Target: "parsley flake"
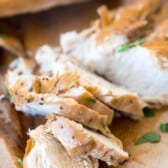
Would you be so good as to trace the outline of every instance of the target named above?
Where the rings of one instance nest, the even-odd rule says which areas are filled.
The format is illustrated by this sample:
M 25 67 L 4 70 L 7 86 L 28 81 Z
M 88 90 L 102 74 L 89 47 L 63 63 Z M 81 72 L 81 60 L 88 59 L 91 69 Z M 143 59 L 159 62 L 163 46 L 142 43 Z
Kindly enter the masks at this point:
M 161 123 L 160 126 L 160 131 L 164 133 L 168 133 L 168 123 Z
M 107 128 L 108 124 L 108 121 L 107 120 L 103 120 L 102 124 L 103 128 Z
M 139 139 L 137 140 L 139 141 L 135 142 L 135 145 L 138 145 L 149 142 L 150 143 L 155 143 L 160 142 L 160 135 L 158 133 L 154 132 L 150 132 L 148 133 L 147 133 Z
M 141 39 L 131 43 L 122 45 L 118 50 L 118 52 L 124 52 L 133 47 L 142 45 L 145 41 L 145 38 L 143 38 Z
M 87 97 L 89 98 L 85 98 L 86 101 L 92 103 L 96 103 L 96 99 L 92 97 Z
M 20 166 L 23 166 L 23 159 L 19 158 L 17 158 L 16 161 Z
M 146 107 L 143 109 L 144 117 L 148 118 L 156 116 L 155 115 L 155 114 L 153 110 L 147 107 Z

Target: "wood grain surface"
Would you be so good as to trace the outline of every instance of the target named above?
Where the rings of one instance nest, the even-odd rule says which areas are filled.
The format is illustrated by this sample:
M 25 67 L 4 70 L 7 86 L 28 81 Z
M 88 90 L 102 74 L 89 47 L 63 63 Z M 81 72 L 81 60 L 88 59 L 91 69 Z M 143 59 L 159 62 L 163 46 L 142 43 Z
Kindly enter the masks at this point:
M 159 132 L 159 127 L 160 123 L 164 122 L 168 122 L 168 109 L 164 108 L 164 109 L 157 111 L 155 116 L 151 118 L 147 118 L 141 121 L 131 121 L 130 119 L 124 118 L 115 119 L 112 124 L 111 128 L 114 134 L 122 140 L 124 145 L 125 150 L 130 153 L 130 160 L 124 165 L 119 168 L 168 168 L 168 134 L 164 134 Z M 61 33 L 75 29 L 80 30 L 85 27 L 97 16 L 96 11 L 97 7 L 104 3 L 108 4 L 112 8 L 118 6 L 123 1 L 108 1 L 96 0 L 85 4 L 80 5 L 76 5 L 68 7 L 61 7 L 53 9 L 51 11 L 40 13 L 36 15 L 27 15 L 19 17 L 19 19 L 23 26 L 24 33 L 22 39 L 24 43 L 26 49 L 29 56 L 34 56 L 36 49 L 40 46 L 44 44 L 48 44 L 53 46 L 57 45 L 59 41 L 59 37 L 60 33 Z M 161 139 L 160 143 L 152 144 L 148 143 L 136 146 L 134 144 L 139 137 L 150 131 L 155 131 L 161 134 Z M 104 168 L 109 167 L 106 165 L 102 165 L 99 167 Z

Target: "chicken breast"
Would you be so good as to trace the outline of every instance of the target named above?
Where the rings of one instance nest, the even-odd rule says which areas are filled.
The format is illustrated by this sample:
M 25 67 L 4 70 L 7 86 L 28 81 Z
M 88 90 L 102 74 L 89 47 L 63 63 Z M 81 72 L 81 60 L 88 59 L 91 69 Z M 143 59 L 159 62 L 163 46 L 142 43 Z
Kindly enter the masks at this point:
M 58 116 L 53 119 L 48 122 L 46 126 L 46 130 L 57 138 L 65 148 L 70 155 L 73 156 L 84 155 L 88 155 L 101 160 L 104 161 L 110 165 L 116 166 L 128 159 L 128 153 L 124 152 L 122 149 L 122 145 L 120 141 L 115 136 L 112 140 L 100 134 L 85 128 L 81 125 L 76 123 L 73 121 Z M 88 146 L 88 142 L 90 142 L 90 140 L 93 140 L 93 144 Z
M 107 67 L 106 71 L 102 71 L 105 77 L 119 85 L 125 86 L 125 87 L 134 92 L 137 92 L 140 97 L 146 102 L 148 106 L 157 107 L 164 106 L 168 105 L 168 85 L 167 87 L 168 79 L 168 74 L 167 43 L 166 34 L 168 31 L 168 22 L 166 19 L 156 28 L 152 34 L 147 37 L 142 46 L 138 46 L 132 47 L 126 51 L 122 52 L 116 52 L 112 54 L 106 59 L 110 64 L 106 63 L 106 67 Z M 117 49 L 120 49 L 125 46 L 122 46 Z M 146 67 L 143 70 L 142 67 Z M 102 54 L 102 58 L 104 57 Z M 138 73 L 138 78 L 137 76 Z
M 40 77 L 36 76 L 35 80 L 34 80 L 32 88 L 37 92 L 39 93 L 46 94 L 55 94 L 60 97 L 65 98 L 71 98 L 77 101 L 78 103 L 83 105 L 86 106 L 86 107 L 96 111 L 103 115 L 107 115 L 108 116 L 109 124 L 111 124 L 113 116 L 114 111 L 111 109 L 106 105 L 102 103 L 98 100 L 88 91 L 83 87 L 81 87 L 78 78 L 78 74 L 74 74 L 73 72 L 68 72 L 68 71 L 61 75 L 59 77 L 58 73 L 56 76 L 50 77 Z
M 87 134 L 82 125 L 75 122 L 66 118 L 59 116 L 53 115 L 55 116 L 50 116 L 50 119 L 45 126 L 47 132 L 54 135 L 54 137 L 58 139 L 58 140 L 64 147 L 69 155 L 74 157 L 75 156 L 83 155 L 88 153 L 89 152 L 94 148 L 95 144 L 93 139 Z
M 155 39 L 155 47 L 153 41 L 147 42 L 149 44 L 144 43 L 144 39 L 139 39 L 135 34 L 138 30 L 139 26 L 137 27 L 138 24 L 144 22 L 146 23 L 140 25 L 146 29 L 144 25 L 151 25 L 150 17 L 153 16 L 153 12 L 157 10 L 161 3 L 161 1 L 155 0 L 148 0 L 146 1 L 137 1 L 129 6 L 120 8 L 120 9 L 110 12 L 103 8 L 99 11 L 101 17 L 98 23 L 96 29 L 94 26 L 88 29 L 86 29 L 80 33 L 76 33 L 75 31 L 63 34 L 60 39 L 61 47 L 64 53 L 70 54 L 82 63 L 92 71 L 94 71 L 103 76 L 110 81 L 116 84 L 124 87 L 133 92 L 137 93 L 148 106 L 163 106 L 168 104 L 167 99 L 168 92 L 167 83 L 167 69 L 165 66 L 167 63 L 166 56 L 162 56 L 158 57 L 158 55 L 165 55 L 167 54 L 162 52 L 166 46 L 166 42 L 158 43 L 156 44 L 157 39 Z M 135 37 L 138 41 L 131 43 L 132 39 L 129 34 Z M 159 52 L 155 51 L 156 46 L 160 46 Z M 164 63 L 164 68 L 160 65 L 160 61 Z M 129 46 L 135 46 L 130 49 L 129 50 Z M 141 34 L 141 38 L 143 36 L 146 34 Z M 141 31 L 142 33 L 147 31 Z M 133 27 L 134 31 L 131 30 Z
M 111 124 L 113 117 L 114 111 L 104 104 L 98 100 L 88 91 L 85 88 L 81 87 L 75 87 L 73 88 L 72 88 L 65 92 L 59 95 L 61 97 L 69 98 L 73 98 L 80 104 L 82 104 L 87 107 L 94 110 L 99 112 L 99 113 L 103 115 L 107 115 L 108 117 L 108 124 Z
M 23 163 L 24 168 L 74 168 L 98 168 L 98 162 L 97 160 L 87 156 L 84 156 L 72 157 L 68 155 L 62 145 L 58 142 L 56 138 L 46 132 L 45 131 L 43 126 L 39 126 L 39 127 L 29 133 L 30 137 L 32 137 L 28 140 L 27 144 L 26 151 L 24 158 Z
M 99 130 L 100 131 L 104 133 L 108 131 L 107 127 L 109 123 L 109 120 L 107 115 L 103 115 L 98 112 L 78 103 L 78 102 L 71 98 L 67 98 L 61 97 L 53 93 L 46 93 L 44 94 L 36 91 L 35 89 L 40 90 L 38 89 L 33 87 L 33 81 L 35 81 L 35 77 L 30 75 L 23 75 L 25 76 L 20 76 L 20 77 L 15 84 L 10 90 L 10 94 L 12 95 L 13 101 L 15 105 L 16 110 L 24 112 L 28 114 L 37 115 L 35 114 L 45 115 L 53 113 L 55 113 L 74 120 L 79 122 L 93 129 Z M 13 73 L 8 72 L 8 77 L 12 75 L 13 77 Z M 106 128 L 103 126 L 106 125 Z
M 95 71 L 100 74 L 104 75 L 101 71 L 108 73 L 107 68 L 110 63 L 108 58 L 115 52 L 116 48 L 128 42 L 143 36 L 148 32 L 146 27 L 151 26 L 154 15 L 157 12 L 161 5 L 161 0 L 138 0 L 133 3 L 115 10 L 109 11 L 105 6 L 98 8 L 98 12 L 100 16 L 100 19 L 96 21 L 94 25 L 90 28 L 83 30 L 80 34 L 75 31 L 69 32 L 61 35 L 60 42 L 61 47 L 64 52 L 72 55 L 73 56 L 91 70 Z M 150 25 L 149 21 L 150 19 Z
M 39 72 L 39 73 L 44 75 L 59 74 L 59 75 L 63 74 L 68 71 L 72 71 L 71 75 L 72 81 L 68 86 L 65 83 L 64 89 L 70 86 L 77 85 L 81 86 L 88 90 L 91 93 L 98 99 L 109 106 L 117 110 L 124 112 L 124 114 L 137 119 L 142 118 L 143 114 L 141 108 L 141 103 L 137 95 L 128 91 L 125 89 L 121 87 L 119 87 L 111 83 L 96 75 L 91 73 L 86 70 L 77 62 L 69 56 L 60 53 L 59 49 L 53 49 L 47 46 L 43 46 L 43 47 L 39 49 L 36 56 L 36 60 L 40 67 Z M 51 65 L 49 66 L 45 66 L 46 64 Z

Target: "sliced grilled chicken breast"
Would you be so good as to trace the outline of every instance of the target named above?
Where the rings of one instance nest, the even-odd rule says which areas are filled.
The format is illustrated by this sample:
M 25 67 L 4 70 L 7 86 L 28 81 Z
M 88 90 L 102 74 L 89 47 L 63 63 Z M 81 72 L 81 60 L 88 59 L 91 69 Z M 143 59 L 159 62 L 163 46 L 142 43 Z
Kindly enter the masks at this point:
M 29 133 L 30 134 L 30 138 L 27 143 L 26 152 L 24 157 L 23 164 L 24 168 L 74 168 L 98 168 L 98 162 L 97 160 L 87 156 L 83 156 L 73 157 L 69 156 L 62 145 L 58 142 L 56 138 L 55 138 L 50 134 L 46 133 L 43 127 L 44 126 L 39 126 L 39 127 Z
M 102 103 L 98 100 L 88 91 L 84 88 L 77 85 L 75 86 L 74 82 L 79 82 L 73 78 L 73 74 L 67 72 L 64 74 L 60 76 L 57 75 L 52 77 L 47 77 L 41 76 L 43 77 L 30 75 L 18 76 L 15 72 L 9 71 L 8 72 L 7 78 L 9 83 L 8 87 L 10 91 L 13 94 L 14 91 L 12 91 L 15 86 L 15 92 L 18 88 L 19 91 L 22 82 L 22 86 L 25 82 L 27 84 L 23 86 L 28 91 L 35 91 L 36 93 L 47 94 L 56 94 L 56 96 L 58 96 L 62 98 L 68 98 L 75 99 L 78 103 L 96 111 L 103 115 L 107 115 L 108 117 L 109 122 L 107 123 L 111 124 L 111 123 L 113 116 L 114 111 L 107 106 Z M 16 86 L 17 80 L 21 80 L 19 83 L 20 86 Z M 27 81 L 27 79 L 29 81 L 29 85 Z M 77 77 L 75 76 L 74 76 L 75 79 Z M 16 104 L 16 100 L 14 103 Z M 15 80 L 12 79 L 14 78 Z
M 105 75 L 104 73 L 108 73 L 109 65 L 111 65 L 110 56 L 114 54 L 117 47 L 130 41 L 130 36 L 136 39 L 140 36 L 141 38 L 146 33 L 146 29 L 142 31 L 146 26 L 148 27 L 150 19 L 150 24 L 152 24 L 151 18 L 153 18 L 155 12 L 160 8 L 161 4 L 161 0 L 139 0 L 125 7 L 122 7 L 116 10 L 108 11 L 108 9 L 103 6 L 97 10 L 100 15 L 100 19 L 96 21 L 94 25 L 90 28 L 83 30 L 80 34 L 74 31 L 63 34 L 60 39 L 60 44 L 64 52 L 72 55 L 73 56 L 91 70 L 95 71 L 100 74 Z
M 107 78 L 117 84 L 125 87 L 134 92 L 138 93 L 141 98 L 146 102 L 148 106 L 157 107 L 164 106 L 168 105 L 168 84 L 167 86 L 168 80 L 168 53 L 167 48 L 168 44 L 167 40 L 166 35 L 168 31 L 168 20 L 164 20 L 161 24 L 160 22 L 159 25 L 146 39 L 142 46 L 137 46 L 133 47 L 123 52 L 118 52 L 119 50 L 112 54 L 108 55 L 105 60 L 107 61 L 105 65 L 106 65 L 107 69 L 105 70 L 102 69 L 102 74 Z M 120 49 L 125 46 L 122 46 L 117 49 Z M 93 59 L 97 60 L 93 55 Z M 104 57 L 102 53 L 102 58 Z
M 116 84 L 124 87 L 128 89 L 133 92 L 137 93 L 149 106 L 160 106 L 168 104 L 167 98 L 168 94 L 167 81 L 167 68 L 164 66 L 167 64 L 166 53 L 162 53 L 165 47 L 167 42 L 157 42 L 156 43 L 157 39 L 153 39 L 155 42 L 149 41 L 141 46 L 136 46 L 141 43 L 142 45 L 143 41 L 136 41 L 134 44 L 135 47 L 128 48 L 133 44 L 124 46 L 124 44 L 129 43 L 131 39 L 129 35 L 135 36 L 137 29 L 136 25 L 141 22 L 147 22 L 144 24 L 151 25 L 150 16 L 153 16 L 153 12 L 157 10 L 161 3 L 161 1 L 155 0 L 149 0 L 145 1 L 136 1 L 135 3 L 112 12 L 108 12 L 106 8 L 102 8 L 99 12 L 101 14 L 101 18 L 98 22 L 98 26 L 87 29 L 80 33 L 73 32 L 67 33 L 61 36 L 60 42 L 62 49 L 64 52 L 73 56 L 91 70 L 95 71 Z M 130 30 L 135 27 L 134 33 Z M 166 14 L 161 14 L 164 19 Z M 156 47 L 157 49 L 159 45 L 159 51 L 156 52 Z M 160 67 L 160 62 L 164 62 Z M 157 55 L 165 55 L 159 57 Z M 129 11 L 127 13 L 124 11 Z M 156 34 L 158 30 L 157 27 Z M 131 15 L 131 17 L 127 17 Z M 145 31 L 141 31 L 142 33 Z
M 89 108 L 99 112 L 99 113 L 103 115 L 107 115 L 108 116 L 108 120 L 109 120 L 108 124 L 111 124 L 113 117 L 114 111 L 104 104 L 102 103 L 98 100 L 88 91 L 85 88 L 81 87 L 76 87 L 72 88 L 65 92 L 59 95 L 60 97 L 73 98 L 80 104 L 82 104 Z
M 48 131 L 56 137 L 61 143 L 65 148 L 69 154 L 73 156 L 76 155 L 88 155 L 101 160 L 104 161 L 110 165 L 116 166 L 128 159 L 128 153 L 127 153 L 122 150 L 122 145 L 120 141 L 115 136 L 112 140 L 100 134 L 85 128 L 81 125 L 76 123 L 73 121 L 58 116 L 54 118 L 54 119 L 49 121 L 46 126 Z M 92 139 L 93 140 L 93 144 L 88 144 L 89 141 L 90 143 Z
M 48 133 L 52 133 L 64 147 L 70 156 L 77 156 L 86 154 L 92 150 L 95 145 L 94 140 L 87 134 L 82 125 L 68 119 L 60 116 L 56 116 L 52 117 L 50 115 L 50 121 L 47 122 L 46 126 L 46 130 Z
M 32 90 L 31 89 L 33 85 L 34 84 L 32 84 L 35 79 L 35 77 L 30 75 L 25 75 L 21 77 L 20 77 L 13 87 L 10 90 L 10 94 L 12 95 L 13 101 L 15 105 L 16 110 L 24 112 L 30 114 L 34 115 L 36 114 L 45 115 L 53 113 L 55 113 L 74 120 L 79 122 L 89 127 L 104 132 L 109 131 L 104 128 L 104 124 L 108 125 L 109 124 L 109 120 L 107 115 L 102 115 L 98 112 L 78 103 L 78 102 L 71 98 L 66 98 L 60 97 L 55 94 L 50 93 L 52 94 L 44 93 L 46 94 L 36 92 Z M 9 75 L 10 77 L 10 73 L 8 73 Z
M 137 95 L 128 91 L 125 89 L 108 82 L 102 78 L 97 76 L 96 75 L 89 72 L 82 68 L 80 64 L 73 59 L 59 52 L 59 49 L 51 49 L 53 48 L 46 46 L 44 46 L 38 50 L 36 57 L 36 60 L 40 67 L 39 72 L 44 75 L 59 74 L 59 75 L 64 74 L 66 73 L 64 72 L 70 71 L 71 73 L 71 78 L 73 79 L 69 85 L 66 85 L 67 82 L 61 85 L 62 86 L 62 90 L 66 88 L 66 89 L 70 86 L 81 86 L 88 90 L 91 93 L 98 99 L 109 106 L 113 108 L 123 112 L 127 115 L 133 118 L 137 119 L 142 118 L 143 114 L 141 108 L 141 103 Z M 51 66 L 46 66 L 44 65 L 48 64 Z

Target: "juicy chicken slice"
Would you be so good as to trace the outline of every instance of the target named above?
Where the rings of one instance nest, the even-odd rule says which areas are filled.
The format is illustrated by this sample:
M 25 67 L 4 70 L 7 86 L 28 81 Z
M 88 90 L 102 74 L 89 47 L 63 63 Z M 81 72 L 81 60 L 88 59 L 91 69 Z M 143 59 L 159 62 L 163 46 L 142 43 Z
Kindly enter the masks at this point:
M 82 104 L 89 108 L 99 112 L 99 113 L 103 115 L 107 115 L 108 117 L 108 124 L 111 124 L 113 117 L 114 111 L 104 104 L 102 103 L 98 100 L 88 91 L 85 88 L 81 87 L 74 87 L 59 95 L 60 97 L 69 98 L 73 98 L 80 104 Z
M 148 106 L 161 106 L 168 105 L 168 85 L 167 54 L 164 52 L 167 45 L 167 43 L 165 39 L 157 42 L 157 38 L 153 39 L 152 41 L 148 41 L 148 36 L 146 40 L 147 42 L 140 46 L 136 46 L 137 42 L 135 43 L 135 47 L 132 47 L 124 52 L 122 52 L 121 48 L 124 48 L 124 44 L 129 43 L 130 39 L 129 34 L 136 35 L 130 29 L 134 28 L 135 23 L 141 21 L 145 21 L 147 25 L 151 23 L 151 21 L 148 21 L 152 13 L 157 10 L 161 3 L 161 1 L 155 0 L 146 0 L 144 1 L 137 1 L 129 6 L 121 8 L 113 12 L 108 12 L 104 7 L 98 12 L 101 14 L 101 18 L 96 28 L 94 27 L 87 29 L 80 33 L 76 33 L 75 31 L 63 34 L 60 39 L 60 42 L 63 52 L 71 55 L 82 63 L 91 70 L 96 72 L 115 84 L 122 86 L 133 92 L 137 93 Z M 159 28 L 154 31 L 157 33 Z M 129 11 L 131 12 L 124 12 Z
M 60 89 L 64 90 L 71 87 L 75 85 L 84 87 L 87 90 L 91 93 L 99 100 L 109 106 L 119 111 L 121 111 L 125 114 L 133 118 L 138 119 L 142 118 L 143 114 L 141 108 L 141 103 L 137 95 L 128 91 L 125 89 L 121 87 L 119 87 L 111 83 L 96 75 L 91 73 L 86 70 L 77 62 L 69 56 L 60 53 L 59 49 L 51 49 L 53 48 L 47 46 L 43 46 L 43 47 L 39 49 L 36 56 L 36 60 L 40 67 L 39 72 L 43 75 L 50 75 L 55 74 L 59 75 L 64 74 L 68 71 L 71 72 L 71 76 L 68 79 L 68 74 L 65 81 L 71 78 L 72 78 L 71 82 L 66 82 L 62 83 L 61 87 L 63 87 Z M 45 66 L 46 64 L 51 65 L 49 66 Z M 66 84 L 69 83 L 68 85 Z
M 29 133 L 30 137 L 30 138 L 27 143 L 26 152 L 24 157 L 23 164 L 24 168 L 74 168 L 98 168 L 98 163 L 97 159 L 94 159 L 88 156 L 84 156 L 72 157 L 68 155 L 64 148 L 57 140 L 57 139 L 50 134 L 46 132 L 43 126 L 39 126 L 39 127 Z
M 44 94 L 55 94 L 60 97 L 63 98 L 71 98 L 77 101 L 78 103 L 83 105 L 89 108 L 98 112 L 103 115 L 107 115 L 108 117 L 109 122 L 107 123 L 111 124 L 113 116 L 114 111 L 111 109 L 106 105 L 102 103 L 98 100 L 88 91 L 83 87 L 81 87 L 78 78 L 78 74 L 75 74 L 67 71 L 62 75 L 59 76 L 58 73 L 56 76 L 50 77 L 37 77 L 37 75 L 34 83 L 33 82 L 33 87 L 36 92 Z
M 95 144 L 93 139 L 87 134 L 82 125 L 75 122 L 66 118 L 59 116 L 49 116 L 50 119 L 45 126 L 47 132 L 53 134 L 64 147 L 69 155 L 74 157 L 75 156 L 83 155 L 88 153 L 89 152 L 94 148 Z
M 115 136 L 112 140 L 100 134 L 85 128 L 80 124 L 76 123 L 75 122 L 65 118 L 56 116 L 58 117 L 51 117 L 51 118 L 46 125 L 46 131 L 54 135 L 61 143 L 65 148 L 69 154 L 70 156 L 87 155 L 88 155 L 101 160 L 104 161 L 110 165 L 117 166 L 121 163 L 128 159 L 128 153 L 127 153 L 122 150 L 122 146 L 120 140 L 118 140 Z M 90 143 L 92 139 L 94 141 L 90 144 L 88 144 L 89 141 Z
M 20 76 L 20 77 L 15 84 L 10 90 L 10 94 L 12 95 L 13 101 L 15 105 L 16 110 L 35 115 L 36 114 L 45 115 L 53 113 L 55 113 L 71 119 L 81 123 L 85 125 L 90 128 L 98 130 L 104 133 L 108 132 L 108 129 L 103 126 L 109 124 L 109 120 L 107 115 L 103 115 L 98 112 L 78 103 L 78 102 L 71 98 L 68 98 L 60 97 L 54 93 L 46 93 L 36 92 L 39 91 L 39 86 L 37 90 L 36 82 L 34 86 L 32 81 L 36 81 L 35 77 L 30 75 L 23 75 L 25 76 Z M 8 72 L 8 77 L 11 78 L 10 76 L 14 76 L 13 72 Z M 43 77 L 41 77 L 42 81 L 43 79 L 47 79 L 49 78 Z M 42 86 L 43 87 L 41 84 L 40 87 Z
M 139 0 L 125 7 L 122 7 L 116 10 L 109 11 L 105 6 L 98 8 L 98 12 L 100 16 L 100 19 L 96 21 L 94 25 L 90 28 L 83 30 L 80 34 L 74 31 L 63 34 L 60 39 L 60 44 L 64 52 L 70 54 L 92 70 L 104 75 L 102 72 L 108 73 L 108 65 L 110 65 L 109 58 L 111 55 L 115 53 L 116 48 L 130 41 L 133 38 L 137 39 L 139 35 L 141 37 L 145 35 L 147 30 L 145 28 L 152 24 L 152 21 L 156 12 L 157 12 L 161 5 L 162 0 Z

